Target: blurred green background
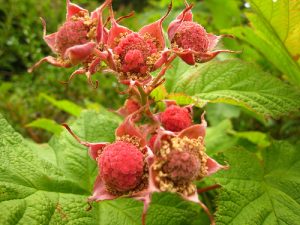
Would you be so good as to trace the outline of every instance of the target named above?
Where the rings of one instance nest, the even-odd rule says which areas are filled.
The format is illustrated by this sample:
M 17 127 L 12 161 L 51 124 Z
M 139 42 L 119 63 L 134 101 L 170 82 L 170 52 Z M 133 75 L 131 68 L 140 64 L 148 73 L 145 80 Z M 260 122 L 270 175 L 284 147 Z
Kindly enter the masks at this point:
M 93 76 L 93 80 L 99 80 L 99 88 L 95 90 L 88 86 L 85 76 L 77 77 L 68 85 L 62 85 L 59 81 L 66 81 L 73 70 L 57 68 L 47 64 L 43 64 L 31 74 L 27 73 L 27 69 L 42 57 L 53 54 L 42 39 L 42 27 L 39 17 L 46 19 L 48 33 L 55 32 L 58 26 L 64 21 L 65 13 L 65 1 L 57 0 L 46 0 L 42 1 L 34 0 L 0 0 L 0 28 L 1 32 L 0 39 L 0 111 L 17 131 L 39 143 L 47 141 L 55 131 L 55 128 L 51 129 L 51 122 L 61 123 L 65 121 L 71 116 L 75 116 L 83 108 L 92 108 L 100 111 L 103 106 L 115 110 L 122 105 L 126 97 L 118 94 L 119 87 L 114 77 L 109 75 L 97 74 Z M 299 116 L 294 114 L 290 115 L 279 120 L 263 119 L 233 106 L 218 104 L 209 104 L 207 108 L 209 124 L 216 125 L 224 119 L 228 118 L 232 120 L 233 128 L 238 131 L 255 130 L 263 131 L 278 139 L 287 138 L 296 139 L 298 134 Z M 208 32 L 220 34 L 233 27 L 247 27 L 248 23 L 245 13 L 252 11 L 247 2 L 240 0 L 204 0 L 202 1 L 190 1 L 196 5 L 193 9 L 195 20 L 202 24 Z M 135 16 L 122 21 L 123 25 L 129 26 L 132 30 L 137 30 L 144 25 L 161 17 L 166 12 L 169 1 L 149 0 L 114 0 L 113 5 L 117 15 L 123 15 L 135 10 Z M 250 62 L 254 62 L 264 70 L 269 72 L 279 77 L 283 74 L 254 47 L 240 40 L 223 40 L 224 49 L 243 50 L 243 54 L 233 55 L 220 55 L 219 59 L 224 59 L 230 57 L 238 57 Z M 164 28 L 184 7 L 184 1 L 175 0 L 173 4 L 173 9 L 171 14 L 164 23 Z M 74 2 L 91 11 L 102 2 L 94 0 L 86 1 L 78 0 Z M 40 121 L 36 123 L 32 122 L 42 118 L 48 118 L 44 125 L 40 125 Z

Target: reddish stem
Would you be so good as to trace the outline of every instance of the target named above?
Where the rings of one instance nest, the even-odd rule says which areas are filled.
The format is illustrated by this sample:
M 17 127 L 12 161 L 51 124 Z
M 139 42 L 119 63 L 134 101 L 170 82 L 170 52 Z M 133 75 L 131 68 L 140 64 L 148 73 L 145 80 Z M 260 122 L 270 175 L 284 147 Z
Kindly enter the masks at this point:
M 90 147 L 90 144 L 87 142 L 81 141 L 81 140 L 71 129 L 67 124 L 63 123 L 64 124 L 60 124 L 65 127 L 70 134 L 74 137 L 76 141 L 83 145 L 87 147 Z
M 198 194 L 199 194 L 212 190 L 222 187 L 218 184 L 214 184 L 216 185 L 213 185 L 203 188 L 197 190 Z
M 210 221 L 210 225 L 215 225 L 215 221 L 213 216 L 210 212 L 206 205 L 204 204 L 200 201 L 199 203 L 198 203 L 207 215 L 208 216 Z
M 159 73 L 152 82 L 149 86 L 147 90 L 146 91 L 147 94 L 150 94 L 152 90 L 154 90 L 158 85 L 156 84 L 160 84 L 164 78 L 162 78 L 165 74 L 170 65 L 177 56 L 176 54 L 173 54 L 167 61 L 164 66 Z

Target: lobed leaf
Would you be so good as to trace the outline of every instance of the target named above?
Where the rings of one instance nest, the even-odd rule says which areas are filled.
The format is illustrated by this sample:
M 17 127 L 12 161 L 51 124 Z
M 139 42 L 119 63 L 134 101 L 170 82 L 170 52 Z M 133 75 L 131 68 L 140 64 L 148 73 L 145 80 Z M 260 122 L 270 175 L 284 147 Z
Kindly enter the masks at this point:
M 254 65 L 237 60 L 228 60 L 222 62 L 214 61 L 196 66 L 189 69 L 182 73 L 177 70 L 170 70 L 167 76 L 167 86 L 169 91 L 175 93 L 185 93 L 191 97 L 199 99 L 200 102 L 221 102 L 241 106 L 260 115 L 277 117 L 299 109 L 300 103 L 300 93 L 295 89 L 255 67 Z M 170 77 L 172 78 L 170 84 L 168 78 Z M 172 82 L 176 79 L 176 83 Z
M 274 142 L 272 146 L 267 149 L 263 152 L 262 160 L 259 160 L 257 156 L 245 150 L 239 149 L 228 151 L 224 153 L 226 161 L 231 165 L 228 171 L 218 173 L 212 177 L 222 186 L 218 200 L 218 207 L 216 216 L 218 225 L 238 225 L 242 224 L 253 225 L 258 225 L 262 224 L 275 225 L 287 224 L 292 225 L 297 225 L 300 220 L 300 178 L 299 174 L 300 170 L 300 157 L 296 148 L 286 142 Z

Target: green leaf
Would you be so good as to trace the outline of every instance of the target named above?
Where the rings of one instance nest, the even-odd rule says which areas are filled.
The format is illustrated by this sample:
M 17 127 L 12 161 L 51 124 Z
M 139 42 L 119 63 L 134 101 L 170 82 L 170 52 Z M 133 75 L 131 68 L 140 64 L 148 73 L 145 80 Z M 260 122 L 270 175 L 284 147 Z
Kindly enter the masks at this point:
M 176 225 L 180 224 L 189 225 L 204 225 L 209 224 L 207 216 L 205 214 L 201 214 L 201 208 L 196 204 L 185 201 L 181 199 L 178 195 L 169 193 L 158 193 L 160 194 L 155 193 L 152 198 L 152 202 L 146 217 L 146 224 L 155 225 L 161 224 L 164 225 Z
M 43 93 L 39 95 L 41 96 L 40 97 L 48 101 L 53 105 L 59 109 L 60 109 L 74 116 L 78 117 L 83 109 L 81 107 L 74 103 L 67 100 L 57 100 L 50 96 Z
M 268 1 L 266 2 L 258 0 L 250 0 L 251 7 L 259 14 L 261 20 L 265 20 L 265 22 L 269 23 L 274 32 L 284 44 L 293 57 L 300 54 L 300 44 L 299 40 L 300 30 L 299 24 L 300 22 L 300 16 L 299 12 L 300 8 L 300 2 L 296 0 L 286 0 Z
M 142 207 L 142 203 L 136 201 L 132 199 L 126 199 L 123 198 L 111 201 L 104 201 L 99 204 L 99 219 L 98 224 L 104 224 L 108 225 L 113 224 L 119 225 L 117 224 L 134 225 L 140 225 L 141 223 Z
M 219 123 L 218 125 L 210 127 L 207 128 L 207 132 L 205 140 L 207 152 L 210 155 L 226 150 L 232 148 L 237 144 L 238 138 L 229 135 L 229 132 L 232 132 L 232 124 L 230 120 L 226 119 Z
M 294 147 L 286 142 L 274 142 L 272 146 L 263 152 L 263 160 L 261 161 L 253 154 L 247 151 L 239 149 L 225 152 L 225 159 L 230 165 L 229 171 L 220 172 L 213 176 L 216 181 L 223 186 L 218 199 L 217 224 L 236 225 L 244 224 L 251 225 L 258 225 L 262 224 L 275 225 L 295 225 L 299 224 L 300 218 L 300 161 L 299 151 Z
M 177 104 L 182 105 L 186 105 L 193 104 L 194 106 L 202 108 L 206 103 L 206 102 L 198 98 L 194 98 L 188 95 L 181 93 L 172 93 L 174 94 L 169 94 L 166 99 L 175 100 Z
M 168 94 L 168 93 L 163 85 L 160 85 L 151 92 L 151 96 L 154 100 L 158 102 L 159 101 L 161 101 L 167 98 Z
M 166 90 L 165 86 L 162 85 L 156 88 L 151 92 L 151 96 L 155 101 L 159 103 L 163 101 L 164 100 L 174 100 L 179 105 L 187 105 L 192 104 L 198 107 L 202 107 L 207 103 L 199 100 L 201 99 L 195 98 L 195 99 L 190 96 L 187 95 L 182 93 L 176 93 L 168 94 L 168 92 Z
M 58 134 L 63 130 L 62 126 L 58 124 L 53 120 L 52 120 L 45 118 L 40 118 L 26 125 L 28 127 L 33 127 L 42 129 L 50 132 L 54 134 Z
M 178 80 L 178 77 L 186 72 L 191 66 L 185 63 L 179 58 L 177 57 L 172 63 L 172 65 L 167 71 L 165 75 L 167 83 L 166 81 L 165 86 L 167 90 L 169 94 L 170 93 L 171 93 Z
M 58 167 L 44 160 L 38 158 L 26 143 L 21 136 L 14 132 L 0 114 L 0 162 L 1 160 L 0 169 L 0 224 L 56 224 L 60 224 L 80 220 L 84 223 L 90 223 L 93 213 L 84 211 L 86 205 L 83 201 L 90 192 L 82 188 L 79 184 L 68 178 L 64 174 Z
M 38 149 L 36 144 L 30 144 L 26 141 L 10 127 L 0 114 L 0 194 L 0 224 L 34 224 L 40 225 L 43 224 L 98 224 L 98 209 L 97 205 L 92 211 L 86 211 L 87 206 L 86 199 L 90 194 L 95 174 L 96 164 L 87 156 L 87 150 L 78 145 L 70 136 L 67 132 L 62 132 L 61 136 L 54 137 L 50 146 L 46 147 L 48 153 L 52 150 L 57 158 L 46 161 L 37 154 Z M 114 130 L 119 122 L 112 121 L 107 117 L 98 116 L 93 112 L 85 112 L 74 126 L 74 132 L 79 133 L 89 140 L 94 139 L 98 136 L 104 141 L 111 141 L 114 136 Z M 103 126 L 105 122 L 105 130 L 101 127 L 96 132 L 92 132 L 86 127 L 82 125 L 84 121 L 88 127 L 92 123 L 96 126 Z M 54 144 L 59 142 L 64 145 L 59 148 Z M 80 124 L 80 130 L 75 127 Z M 42 146 L 39 150 L 43 150 Z
M 57 164 L 63 170 L 66 175 L 76 181 L 87 190 L 92 190 L 95 176 L 97 173 L 97 167 L 93 160 L 92 161 L 87 153 L 87 149 L 80 144 L 67 132 L 63 132 L 60 136 L 55 136 L 50 140 L 49 145 L 54 151 L 56 156 Z M 77 121 L 70 127 L 80 139 L 91 142 L 113 142 L 115 138 L 114 132 L 121 120 L 115 120 L 114 114 L 108 115 L 103 115 L 93 111 L 84 111 Z M 87 179 L 83 182 L 81 177 L 86 177 Z
M 288 85 L 273 77 L 265 73 L 258 68 L 251 64 L 243 62 L 239 60 L 228 60 L 222 62 L 214 61 L 207 63 L 198 65 L 187 70 L 183 73 L 171 73 L 167 74 L 167 83 L 170 92 L 180 93 L 184 93 L 205 102 L 221 102 L 241 106 L 251 111 L 267 116 L 277 117 L 292 111 L 296 111 L 300 105 L 300 93 Z M 178 81 L 175 83 L 169 83 L 168 78 L 171 76 Z
M 256 131 L 247 131 L 243 132 L 232 132 L 232 134 L 236 137 L 248 140 L 249 141 L 252 143 L 257 145 L 258 147 L 263 148 L 270 146 L 271 143 L 270 142 L 268 135 L 264 133 Z
M 241 14 L 240 7 L 242 2 L 238 0 L 225 1 L 219 0 L 211 0 L 209 1 L 204 1 L 203 3 L 210 11 L 212 15 L 211 14 L 212 23 L 211 21 L 212 26 L 214 26 L 218 29 L 226 28 L 230 27 L 235 26 L 241 23 Z
M 251 27 L 239 27 L 227 30 L 228 32 L 247 42 L 255 48 L 280 70 L 284 74 L 288 76 L 296 85 L 300 86 L 300 67 L 295 60 L 300 56 L 300 44 L 299 39 L 300 33 L 300 29 L 299 25 L 300 21 L 300 16 L 299 12 L 300 8 L 300 2 L 295 0 L 262 1 L 258 0 L 250 0 L 251 9 L 254 9 L 255 13 L 248 13 L 246 17 L 250 20 Z
M 220 103 L 216 103 L 214 104 L 208 104 L 205 108 L 206 113 L 206 117 L 210 125 L 214 126 L 226 119 L 237 118 L 239 117 L 241 113 L 241 109 L 238 107 L 231 105 Z

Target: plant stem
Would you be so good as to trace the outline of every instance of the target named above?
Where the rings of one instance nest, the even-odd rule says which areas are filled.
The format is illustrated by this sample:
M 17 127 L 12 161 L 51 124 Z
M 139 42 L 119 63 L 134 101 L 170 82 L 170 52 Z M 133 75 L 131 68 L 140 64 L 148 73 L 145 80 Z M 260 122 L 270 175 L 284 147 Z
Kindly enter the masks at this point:
M 217 184 L 203 188 L 197 190 L 198 194 L 199 194 L 212 190 L 222 187 L 218 184 Z
M 163 82 L 164 82 L 165 77 L 164 79 L 163 77 L 165 74 L 170 65 L 177 56 L 178 55 L 175 54 L 171 55 L 169 59 L 167 61 L 164 66 L 159 73 L 154 79 L 146 91 L 146 93 L 150 94 L 153 90 Z

